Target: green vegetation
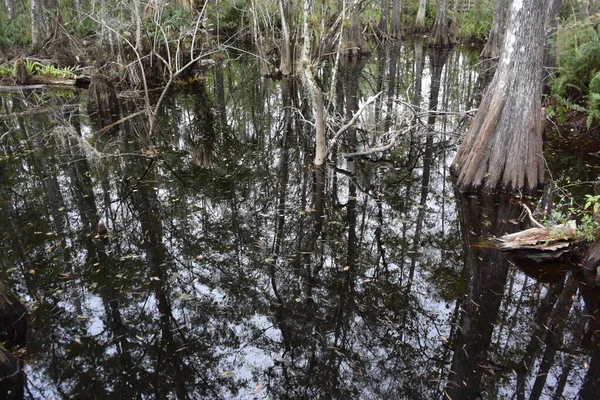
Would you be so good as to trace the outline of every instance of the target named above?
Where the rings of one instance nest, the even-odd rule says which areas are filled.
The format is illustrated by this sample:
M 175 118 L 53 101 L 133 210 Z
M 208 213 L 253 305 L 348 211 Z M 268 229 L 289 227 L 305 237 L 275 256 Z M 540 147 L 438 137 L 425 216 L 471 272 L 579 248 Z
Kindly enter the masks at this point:
M 28 45 L 31 41 L 31 36 L 29 27 L 30 25 L 30 20 L 28 12 L 23 9 L 17 10 L 15 18 L 9 18 L 0 5 L 0 49 L 7 49 L 13 47 L 23 47 Z
M 30 59 L 24 59 L 23 63 L 27 76 L 42 76 L 56 78 L 72 79 L 76 78 L 74 71 L 76 67 L 57 67 L 52 64 Z M 17 77 L 17 60 L 12 63 L 7 63 L 0 65 L 0 80 L 5 79 L 13 79 Z
M 585 201 L 583 204 L 577 200 L 578 195 L 567 191 L 563 188 L 558 187 L 556 190 L 556 203 L 549 215 L 543 219 L 544 225 L 564 224 L 571 220 L 577 220 L 577 235 L 580 240 L 590 242 L 594 241 L 600 225 L 594 216 L 600 209 L 600 195 L 584 194 Z M 583 187 L 581 183 L 576 182 L 566 186 L 573 187 L 572 185 Z
M 479 4 L 464 13 L 457 13 L 457 20 L 455 23 L 456 29 L 455 33 L 458 39 L 483 43 L 487 40 L 491 27 L 493 19 L 493 9 L 488 5 Z
M 555 104 L 547 109 L 549 116 L 556 117 L 559 123 L 566 123 L 566 113 L 571 110 L 587 114 L 587 128 L 589 129 L 593 121 L 600 122 L 600 25 L 592 26 L 587 22 L 583 22 L 561 29 L 558 35 L 557 46 L 558 50 L 557 71 L 550 84 L 551 94 Z

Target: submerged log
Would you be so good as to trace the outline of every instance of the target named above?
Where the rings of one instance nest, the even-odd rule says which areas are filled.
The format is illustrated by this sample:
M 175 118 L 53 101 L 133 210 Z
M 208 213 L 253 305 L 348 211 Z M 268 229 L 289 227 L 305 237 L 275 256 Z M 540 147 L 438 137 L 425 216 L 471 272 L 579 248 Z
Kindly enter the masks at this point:
M 536 228 L 529 229 L 497 238 L 497 247 L 502 251 L 520 254 L 522 256 L 529 259 L 538 261 L 553 260 L 559 259 L 566 254 L 571 252 L 573 248 L 572 244 L 576 241 L 576 233 L 577 229 L 576 222 L 573 220 L 566 223 L 550 227 Z

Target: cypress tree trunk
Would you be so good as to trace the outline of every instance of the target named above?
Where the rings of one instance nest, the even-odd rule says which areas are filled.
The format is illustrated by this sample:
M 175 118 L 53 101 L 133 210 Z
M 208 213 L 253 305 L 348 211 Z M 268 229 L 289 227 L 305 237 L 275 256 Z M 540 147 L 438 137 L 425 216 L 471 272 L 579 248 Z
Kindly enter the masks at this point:
M 481 53 L 481 57 L 486 58 L 495 58 L 499 57 L 502 43 L 503 31 L 505 23 L 505 10 L 506 0 L 496 0 L 495 11 L 493 21 L 488 39 Z
M 419 0 L 419 5 L 418 9 L 415 23 L 415 27 L 417 31 L 421 30 L 424 28 L 425 24 L 426 6 L 427 0 Z
M 362 6 L 360 2 L 357 1 L 349 5 L 350 13 L 350 26 L 342 32 L 346 49 L 346 54 L 355 55 L 365 55 L 370 53 L 365 37 L 363 33 L 363 29 L 360 17 Z
M 431 46 L 436 47 L 447 47 L 451 45 L 449 36 L 449 32 L 447 18 L 447 0 L 438 0 L 438 7 L 435 21 L 431 33 Z
M 495 75 L 484 96 L 478 111 L 452 165 L 452 172 L 457 178 L 457 184 L 461 192 L 481 190 L 490 193 L 500 190 L 504 192 L 523 191 L 529 193 L 535 192 L 543 184 L 542 133 L 544 122 L 544 114 L 541 107 L 541 83 L 543 55 L 545 39 L 544 26 L 546 13 L 539 10 L 546 10 L 548 0 L 514 0 L 510 12 L 511 16 L 504 39 L 502 53 Z

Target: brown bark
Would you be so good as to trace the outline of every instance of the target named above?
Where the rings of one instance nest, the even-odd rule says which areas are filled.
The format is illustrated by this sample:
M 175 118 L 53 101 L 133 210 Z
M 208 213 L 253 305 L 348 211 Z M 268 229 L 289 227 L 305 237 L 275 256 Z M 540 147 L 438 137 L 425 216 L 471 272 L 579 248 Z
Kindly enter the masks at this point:
M 539 13 L 540 8 L 545 10 L 548 0 L 533 0 L 525 2 L 515 2 L 511 9 L 511 17 L 504 40 L 502 54 L 494 77 L 483 98 L 478 111 L 452 165 L 452 172 L 456 177 L 460 191 L 509 192 L 522 191 L 533 194 L 543 183 L 542 136 L 544 116 L 541 106 L 541 66 L 543 58 L 545 13 Z

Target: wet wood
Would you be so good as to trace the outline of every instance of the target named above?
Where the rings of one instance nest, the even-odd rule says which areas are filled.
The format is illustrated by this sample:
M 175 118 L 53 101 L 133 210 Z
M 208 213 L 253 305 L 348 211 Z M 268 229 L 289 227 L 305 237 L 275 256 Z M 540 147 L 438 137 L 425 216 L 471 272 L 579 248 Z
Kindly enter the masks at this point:
M 42 76 L 29 76 L 27 82 L 23 84 L 8 86 L 0 86 L 0 92 L 13 91 L 25 90 L 42 89 L 46 87 L 55 87 L 78 88 L 88 89 L 90 85 L 91 81 L 89 77 L 79 77 L 75 79 L 57 78 Z
M 497 247 L 501 250 L 507 252 L 516 252 L 536 260 L 550 260 L 559 258 L 572 250 L 572 243 L 576 241 L 576 222 L 573 220 L 563 224 L 549 227 L 537 228 L 533 228 L 503 236 L 497 239 Z

